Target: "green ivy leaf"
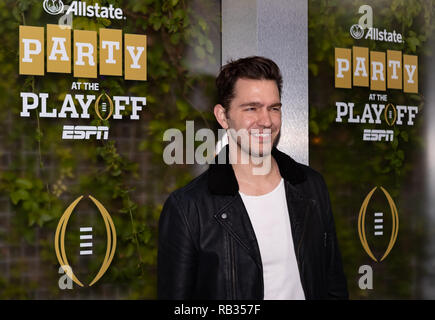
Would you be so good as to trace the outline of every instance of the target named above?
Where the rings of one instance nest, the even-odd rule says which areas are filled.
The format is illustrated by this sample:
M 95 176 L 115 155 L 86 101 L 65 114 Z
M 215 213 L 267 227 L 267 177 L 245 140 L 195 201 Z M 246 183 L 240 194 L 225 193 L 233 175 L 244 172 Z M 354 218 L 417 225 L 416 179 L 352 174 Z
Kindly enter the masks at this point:
M 32 187 L 32 182 L 30 180 L 22 178 L 18 178 L 16 181 L 17 186 L 23 189 L 31 189 Z
M 207 25 L 206 21 L 202 18 L 199 18 L 198 23 L 198 24 L 204 32 L 205 31 L 207 30 Z
M 311 120 L 309 123 L 310 127 L 310 130 L 313 134 L 318 135 L 320 130 L 319 131 L 319 127 L 318 125 L 315 121 Z
M 416 47 L 420 45 L 420 40 L 416 37 L 408 37 L 406 41 L 406 42 L 410 48 L 412 52 L 414 52 L 416 51 Z
M 202 47 L 198 46 L 197 47 L 196 45 L 194 50 L 198 58 L 202 60 L 203 59 L 204 59 L 206 55 L 205 51 Z
M 29 198 L 29 194 L 26 190 L 20 189 L 18 189 L 10 194 L 10 196 L 11 200 L 14 205 L 19 204 L 17 203 L 21 200 L 25 200 Z
M 160 29 L 162 24 L 162 22 L 159 18 L 159 20 L 155 20 L 153 23 L 153 29 L 156 31 Z
M 208 53 L 211 54 L 213 53 L 213 45 L 210 39 L 206 39 L 205 46 Z
M 179 33 L 175 33 L 170 36 L 170 40 L 173 45 L 177 45 L 179 42 L 181 38 L 181 34 Z
M 177 100 L 176 103 L 177 108 L 180 114 L 180 118 L 182 119 L 186 119 L 189 115 L 191 110 L 190 106 L 186 101 L 182 100 Z

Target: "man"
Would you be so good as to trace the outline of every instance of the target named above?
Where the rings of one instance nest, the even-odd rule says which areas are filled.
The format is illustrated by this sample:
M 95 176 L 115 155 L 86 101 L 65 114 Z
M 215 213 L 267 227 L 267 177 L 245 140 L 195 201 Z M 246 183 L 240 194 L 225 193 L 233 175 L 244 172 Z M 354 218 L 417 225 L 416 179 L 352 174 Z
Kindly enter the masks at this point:
M 158 296 L 162 299 L 311 299 L 348 298 L 346 280 L 343 272 L 327 188 L 321 175 L 310 168 L 298 163 L 274 147 L 281 129 L 281 96 L 282 78 L 278 67 L 273 61 L 260 57 L 249 57 L 226 64 L 216 79 L 219 103 L 214 108 L 215 117 L 221 126 L 227 130 L 229 143 L 220 153 L 226 161 L 222 165 L 217 158 L 207 171 L 182 188 L 172 193 L 164 205 L 159 224 L 158 279 Z

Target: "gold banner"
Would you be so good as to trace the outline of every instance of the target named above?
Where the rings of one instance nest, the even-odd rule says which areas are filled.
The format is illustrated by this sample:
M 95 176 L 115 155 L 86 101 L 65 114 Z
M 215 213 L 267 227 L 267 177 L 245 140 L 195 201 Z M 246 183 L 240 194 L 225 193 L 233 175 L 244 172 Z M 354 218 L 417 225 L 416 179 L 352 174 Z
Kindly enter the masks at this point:
M 44 27 L 19 26 L 19 74 L 30 75 L 44 75 Z
M 147 80 L 146 52 L 146 47 L 147 39 L 145 35 L 125 34 L 125 54 L 124 52 L 125 60 L 125 79 L 130 80 Z
M 352 70 L 351 65 L 351 49 L 335 48 L 335 88 L 351 88 L 351 74 Z
M 386 76 L 385 63 L 385 59 L 386 53 L 382 52 L 371 51 L 370 54 L 371 65 L 370 90 L 386 91 Z
M 402 89 L 402 72 L 403 74 L 402 68 L 402 52 L 393 50 L 387 50 L 387 59 L 388 63 L 387 68 L 387 85 L 389 89 Z
M 52 25 L 47 25 L 47 72 L 67 73 L 71 73 L 71 28 L 66 26 Z
M 97 78 L 97 32 L 95 31 L 74 30 L 74 77 Z
M 415 55 L 403 55 L 404 75 L 404 92 L 411 93 L 418 93 L 418 57 Z
M 100 73 L 102 75 L 122 76 L 122 30 L 114 29 L 103 29 L 103 28 L 99 30 L 100 51 L 99 49 Z

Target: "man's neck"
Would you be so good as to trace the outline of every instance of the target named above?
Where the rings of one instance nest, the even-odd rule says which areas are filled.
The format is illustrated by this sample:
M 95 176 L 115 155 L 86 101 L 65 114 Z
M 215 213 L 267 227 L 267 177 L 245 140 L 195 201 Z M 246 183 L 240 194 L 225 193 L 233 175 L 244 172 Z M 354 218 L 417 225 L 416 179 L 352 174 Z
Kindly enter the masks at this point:
M 237 180 L 239 185 L 239 191 L 245 194 L 257 196 L 269 193 L 279 184 L 281 177 L 278 166 L 271 153 L 260 158 L 255 158 L 252 156 L 248 156 L 249 161 L 247 163 L 240 161 L 242 157 L 240 148 L 237 148 L 237 153 L 233 152 L 230 152 L 230 163 L 231 163 Z

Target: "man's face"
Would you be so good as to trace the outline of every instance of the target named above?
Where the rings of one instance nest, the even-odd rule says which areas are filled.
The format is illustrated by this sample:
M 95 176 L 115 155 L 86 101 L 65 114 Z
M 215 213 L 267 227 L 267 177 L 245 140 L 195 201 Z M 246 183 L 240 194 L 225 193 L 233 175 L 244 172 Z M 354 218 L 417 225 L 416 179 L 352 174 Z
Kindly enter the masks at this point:
M 261 157 L 270 154 L 273 145 L 278 136 L 281 125 L 281 103 L 278 88 L 274 80 L 237 79 L 234 90 L 234 97 L 225 116 L 226 120 L 222 126 L 226 129 L 234 129 L 229 131 L 229 135 L 242 151 L 250 155 L 257 157 Z M 237 133 L 237 137 L 234 133 Z

